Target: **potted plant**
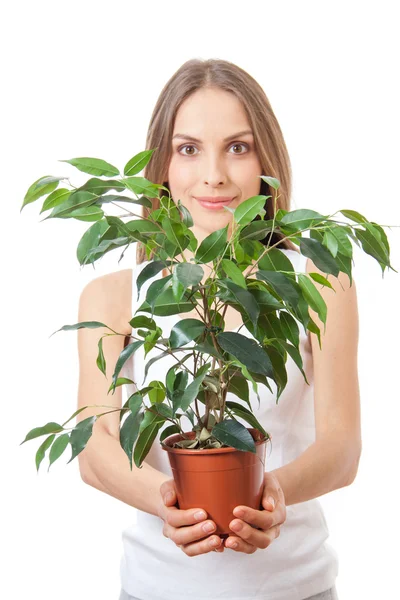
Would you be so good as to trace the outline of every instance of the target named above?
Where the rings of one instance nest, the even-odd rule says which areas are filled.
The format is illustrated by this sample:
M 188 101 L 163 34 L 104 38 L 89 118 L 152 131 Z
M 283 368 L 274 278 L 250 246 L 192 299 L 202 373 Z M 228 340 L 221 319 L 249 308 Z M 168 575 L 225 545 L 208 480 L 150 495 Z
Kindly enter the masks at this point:
M 136 153 L 125 165 L 122 176 L 117 168 L 103 160 L 95 158 L 77 158 L 64 161 L 93 176 L 77 189 L 66 178 L 47 176 L 37 180 L 28 189 L 21 207 L 43 198 L 42 212 L 51 210 L 46 218 L 72 218 L 93 223 L 78 242 L 77 255 L 80 265 L 93 264 L 107 253 L 117 248 L 126 248 L 136 242 L 144 245 L 149 263 L 141 270 L 136 280 L 138 295 L 144 283 L 155 278 L 148 287 L 145 300 L 133 316 L 131 341 L 125 346 L 116 363 L 108 393 L 125 384 L 135 384 L 137 388 L 120 410 L 120 443 L 131 465 L 140 468 L 161 428 L 160 442 L 169 457 L 181 509 L 202 506 L 217 524 L 217 534 L 227 538 L 233 506 L 241 504 L 259 509 L 265 469 L 266 446 L 272 439 L 254 416 L 248 397 L 249 382 L 260 401 L 257 384 L 263 384 L 272 392 L 269 379 L 276 385 L 276 403 L 286 385 L 286 361 L 288 353 L 307 381 L 299 349 L 299 325 L 316 334 L 321 348 L 320 330 L 307 311 L 311 307 L 325 325 L 327 317 L 326 305 L 314 283 L 332 288 L 330 281 L 319 273 L 296 273 L 288 257 L 274 244 L 259 242 L 277 231 L 298 246 L 301 254 L 311 258 L 327 276 L 345 272 L 352 283 L 352 241 L 378 262 L 384 272 L 390 266 L 390 247 L 383 227 L 353 210 L 339 210 L 349 223 L 308 209 L 274 211 L 274 219 L 264 220 L 266 200 L 271 198 L 275 204 L 280 183 L 275 177 L 261 176 L 275 197 L 259 195 L 247 199 L 235 209 L 225 206 L 232 214 L 232 232 L 228 240 L 228 226 L 212 233 L 199 244 L 191 229 L 193 222 L 189 212 L 178 199 L 175 203 L 166 187 L 136 175 L 147 165 L 156 149 Z M 22 443 L 46 435 L 36 454 L 37 471 L 48 449 L 50 465 L 62 455 L 68 445 L 73 449 L 69 463 L 86 447 L 96 420 L 110 410 L 82 420 L 72 428 L 65 426 L 87 406 L 76 411 L 63 425 L 53 421 L 29 431 Z M 150 365 L 166 356 L 173 356 L 177 363 L 167 371 L 165 381 L 154 381 L 143 387 L 120 374 L 125 363 L 142 347 L 146 356 L 155 347 L 162 352 L 146 362 L 143 385 Z M 224 331 L 224 316 L 229 305 L 238 310 L 253 340 L 238 331 Z M 165 338 L 156 317 L 190 312 L 195 305 L 199 318 L 179 319 Z M 113 332 L 105 335 L 122 335 L 101 322 L 87 321 L 61 327 L 56 331 L 104 327 Z M 132 204 L 152 208 L 151 198 L 159 198 L 160 206 L 146 217 L 132 212 Z M 104 208 L 108 204 L 129 206 L 121 217 L 105 215 Z M 106 376 L 106 367 L 102 344 L 104 335 L 98 342 L 97 367 Z M 182 431 L 179 421 L 185 414 L 190 420 L 193 431 Z M 188 262 L 182 252 L 188 247 L 194 255 L 194 262 Z M 188 357 L 193 359 L 194 370 L 187 369 Z M 240 401 L 228 401 L 228 391 Z M 66 180 L 73 189 L 58 186 Z

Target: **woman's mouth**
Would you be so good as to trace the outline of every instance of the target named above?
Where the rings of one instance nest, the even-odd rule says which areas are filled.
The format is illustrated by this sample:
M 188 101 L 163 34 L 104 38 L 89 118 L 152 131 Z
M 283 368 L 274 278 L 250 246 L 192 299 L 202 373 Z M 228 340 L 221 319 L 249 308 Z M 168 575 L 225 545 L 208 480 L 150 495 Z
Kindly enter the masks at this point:
M 223 207 L 229 205 L 234 199 L 234 197 L 195 197 L 196 200 L 205 208 L 213 210 L 223 210 Z

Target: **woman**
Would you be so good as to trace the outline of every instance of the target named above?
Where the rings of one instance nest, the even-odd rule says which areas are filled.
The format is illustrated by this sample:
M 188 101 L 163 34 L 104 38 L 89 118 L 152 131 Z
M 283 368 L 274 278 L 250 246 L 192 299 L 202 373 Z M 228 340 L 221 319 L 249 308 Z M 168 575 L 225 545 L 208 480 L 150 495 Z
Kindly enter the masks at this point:
M 223 541 L 202 529 L 205 523 L 215 525 L 204 513 L 200 524 L 195 515 L 202 507 L 178 510 L 174 482 L 166 454 L 156 439 L 141 469 L 131 471 L 119 443 L 119 412 L 111 413 L 98 420 L 92 438 L 79 459 L 84 481 L 138 509 L 138 523 L 123 532 L 124 553 L 121 564 L 121 600 L 196 599 L 204 598 L 310 600 L 337 598 L 335 585 L 338 569 L 336 552 L 325 542 L 329 534 L 322 509 L 316 497 L 352 483 L 356 475 L 361 449 L 359 393 L 357 371 L 358 319 L 355 287 L 342 272 L 332 284 L 336 291 L 324 287 L 319 290 L 328 307 L 327 330 L 312 309 L 309 314 L 321 329 L 322 349 L 315 334 L 301 332 L 300 348 L 309 386 L 289 356 L 287 363 L 288 383 L 277 404 L 275 396 L 263 387 L 261 407 L 253 413 L 272 436 L 274 442 L 265 477 L 261 511 L 245 507 L 242 517 L 234 511 L 230 537 Z M 274 175 L 281 183 L 276 209 L 290 210 L 291 174 L 289 158 L 281 130 L 264 91 L 250 75 L 227 60 L 191 60 L 185 63 L 165 85 L 153 111 L 145 148 L 157 148 L 143 175 L 152 181 L 167 185 L 175 202 L 179 199 L 191 214 L 194 222 L 192 230 L 200 244 L 205 237 L 228 224 L 231 233 L 232 213 L 222 206 L 237 207 L 243 200 L 258 194 L 272 195 L 260 175 Z M 130 336 L 129 320 L 140 305 L 150 281 L 142 287 L 138 301 L 135 285 L 137 274 L 148 263 L 144 247 L 137 245 L 137 267 L 93 279 L 82 292 L 79 308 L 79 320 L 99 320 Z M 78 331 L 80 363 L 79 406 L 87 405 L 88 393 L 122 407 L 121 387 L 107 397 L 107 384 L 96 366 L 97 342 L 105 331 L 82 329 Z M 289 257 L 297 272 L 321 272 L 310 259 L 303 257 L 288 239 L 278 247 Z M 124 369 L 126 376 L 141 382 L 146 360 L 138 351 Z M 104 350 L 107 364 L 114 366 L 122 348 L 119 336 L 113 336 Z M 241 315 L 229 306 L 225 316 L 225 330 L 232 330 L 242 325 Z M 161 360 L 153 364 L 150 379 L 164 379 L 167 368 Z M 274 216 L 272 199 L 266 200 L 266 219 Z M 279 242 L 283 237 L 276 233 L 263 244 Z M 164 317 L 166 326 L 176 323 L 176 317 Z M 188 418 L 182 425 L 184 430 L 192 430 Z M 220 205 L 203 200 L 207 196 L 213 202 L 224 197 Z M 187 261 L 194 255 L 187 249 L 183 252 Z M 194 310 L 183 317 L 197 316 Z M 150 210 L 143 206 L 143 213 L 146 217 Z M 214 549 L 225 556 L 215 557 Z

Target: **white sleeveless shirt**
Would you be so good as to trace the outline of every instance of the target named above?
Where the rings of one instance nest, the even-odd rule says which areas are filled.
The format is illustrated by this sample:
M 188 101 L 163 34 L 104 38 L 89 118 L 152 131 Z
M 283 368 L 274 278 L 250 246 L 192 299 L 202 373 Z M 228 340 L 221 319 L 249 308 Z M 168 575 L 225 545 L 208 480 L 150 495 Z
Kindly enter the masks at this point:
M 123 554 L 120 566 L 122 588 L 130 595 L 145 600 L 301 600 L 333 587 L 338 573 L 338 559 L 336 551 L 326 542 L 329 532 L 322 508 L 317 498 L 286 507 L 287 517 L 277 537 L 267 549 L 258 549 L 251 555 L 225 548 L 223 553 L 210 552 L 190 558 L 168 538 L 163 535 L 163 520 L 158 517 L 137 509 L 137 522 L 122 531 Z M 260 407 L 254 389 L 249 384 L 249 396 L 253 413 L 272 438 L 272 445 L 267 443 L 266 470 L 271 471 L 293 461 L 315 441 L 313 363 L 311 345 L 302 324 L 298 321 L 300 342 L 299 349 L 309 386 L 289 354 L 286 361 L 287 384 L 276 405 L 276 395 L 259 383 Z M 143 346 L 125 364 L 119 376 L 133 379 L 140 388 L 153 380 L 165 381 L 167 370 L 177 362 L 172 356 L 166 356 L 152 364 L 144 383 L 144 365 L 161 351 L 155 347 L 144 359 Z M 144 461 L 173 478 L 167 454 L 160 446 L 161 429 Z M 144 282 L 137 302 L 136 276 L 150 261 L 145 261 L 133 269 L 132 316 L 145 299 L 147 289 L 154 280 L 162 277 L 162 272 Z M 293 250 L 282 249 L 297 272 L 305 272 L 307 258 Z M 155 317 L 166 338 L 180 316 Z M 188 417 L 181 417 L 182 431 L 192 431 L 192 426 Z M 123 387 L 124 402 L 136 389 L 130 384 Z M 246 327 L 242 326 L 240 333 L 254 339 Z M 236 402 L 240 400 L 233 394 L 228 392 L 227 399 Z M 275 393 L 276 387 L 274 381 L 268 381 Z M 238 418 L 243 425 L 249 426 L 246 422 Z M 142 315 L 151 313 L 137 312 Z

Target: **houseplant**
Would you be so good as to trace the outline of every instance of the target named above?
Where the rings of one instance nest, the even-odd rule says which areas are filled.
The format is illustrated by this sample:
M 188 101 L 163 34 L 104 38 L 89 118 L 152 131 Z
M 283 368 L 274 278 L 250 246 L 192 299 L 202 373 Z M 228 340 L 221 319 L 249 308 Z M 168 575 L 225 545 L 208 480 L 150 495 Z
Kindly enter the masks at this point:
M 168 370 L 165 381 L 153 381 L 130 396 L 120 411 L 120 443 L 128 457 L 131 470 L 134 463 L 140 468 L 160 429 L 167 424 L 160 435 L 160 442 L 169 455 L 171 465 L 186 454 L 194 456 L 242 454 L 248 461 L 252 454 L 262 460 L 253 462 L 255 481 L 252 500 L 237 496 L 232 503 L 258 507 L 264 470 L 265 444 L 271 439 L 253 414 L 248 399 L 248 382 L 260 400 L 257 383 L 264 383 L 272 393 L 268 377 L 276 384 L 278 400 L 286 384 L 285 362 L 289 354 L 306 379 L 299 350 L 298 323 L 317 335 L 321 347 L 320 330 L 308 313 L 309 306 L 316 311 L 321 321 L 326 324 L 326 304 L 314 284 L 332 287 L 328 279 L 318 273 L 296 274 L 289 259 L 274 245 L 264 245 L 259 242 L 278 230 L 298 246 L 301 254 L 310 257 L 325 274 L 337 276 L 341 270 L 348 275 L 351 283 L 352 240 L 379 263 L 383 271 L 390 266 L 390 249 L 383 227 L 352 210 L 339 210 L 351 223 L 336 220 L 312 210 L 274 211 L 274 218 L 266 221 L 264 205 L 272 196 L 255 196 L 244 201 L 235 210 L 224 207 L 232 213 L 233 230 L 228 240 L 226 227 L 212 233 L 200 245 L 190 229 L 193 223 L 190 213 L 179 200 L 175 203 L 166 187 L 136 176 L 150 160 L 154 150 L 147 150 L 136 155 L 125 165 L 122 178 L 117 168 L 100 159 L 78 158 L 64 161 L 93 176 L 83 186 L 71 189 L 57 187 L 67 178 L 46 176 L 35 181 L 28 190 L 21 208 L 45 196 L 41 212 L 52 210 L 46 218 L 73 218 L 93 223 L 78 243 L 77 255 L 80 265 L 93 264 L 109 251 L 138 242 L 144 244 L 149 263 L 137 277 L 137 289 L 167 267 L 170 274 L 149 284 L 145 301 L 137 310 L 151 315 L 135 315 L 130 322 L 133 341 L 124 348 L 116 363 L 109 392 L 132 381 L 119 376 L 123 365 L 142 346 L 146 356 L 155 347 L 162 352 L 146 364 L 144 381 L 151 364 L 167 355 L 175 356 L 178 363 Z M 53 422 L 31 430 L 22 443 L 37 437 L 47 436 L 35 454 L 37 470 L 48 449 L 50 465 L 61 456 L 70 443 L 72 450 L 71 462 L 85 447 L 91 436 L 94 423 L 104 412 L 81 421 L 73 428 L 64 427 L 87 406 L 77 410 L 63 425 Z M 103 208 L 106 203 L 152 206 L 151 200 L 164 191 L 159 207 L 146 218 L 129 210 L 120 217 L 105 215 Z M 229 305 L 240 311 L 253 340 L 237 332 L 224 332 L 224 314 Z M 200 319 L 179 319 L 167 339 L 153 317 L 178 314 L 192 310 L 195 304 Z M 115 335 L 121 335 L 103 323 L 93 321 L 65 325 L 56 331 L 106 327 Z M 180 508 L 205 504 L 198 502 L 185 504 L 185 483 L 179 480 L 177 486 Z M 105 376 L 106 372 L 101 338 L 98 345 L 97 366 Z M 262 175 L 274 195 L 275 207 L 279 180 Z M 192 432 L 181 431 L 180 419 L 184 414 L 191 420 Z M 189 372 L 185 363 L 190 356 L 196 363 L 192 381 L 188 383 Z M 188 263 L 182 253 L 188 247 L 195 255 L 194 263 Z M 226 400 L 228 391 L 250 406 Z M 203 284 L 204 265 L 214 265 Z M 242 272 L 254 262 L 246 278 Z M 224 531 L 224 519 L 215 517 Z M 123 217 L 139 217 L 124 223 Z M 252 426 L 247 429 L 238 418 Z M 309 239 L 301 234 L 310 231 Z M 183 262 L 175 260 L 181 254 Z

